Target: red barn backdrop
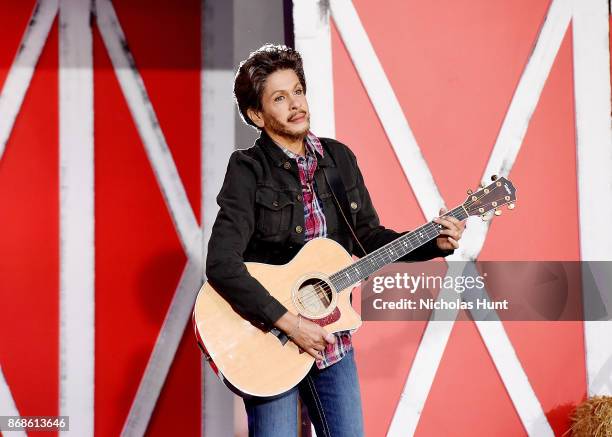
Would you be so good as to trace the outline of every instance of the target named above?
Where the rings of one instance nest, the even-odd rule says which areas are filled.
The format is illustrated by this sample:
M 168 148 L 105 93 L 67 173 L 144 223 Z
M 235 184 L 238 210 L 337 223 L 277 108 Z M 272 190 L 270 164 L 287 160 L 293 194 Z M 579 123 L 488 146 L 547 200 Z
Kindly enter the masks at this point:
M 69 415 L 72 435 L 178 435 L 201 435 L 202 401 L 201 358 L 190 329 L 183 331 L 202 275 L 202 207 L 202 168 L 225 168 L 226 162 L 203 163 L 203 122 L 209 109 L 202 93 L 202 1 L 160 1 L 1 0 L 0 7 L 0 263 L 0 415 Z M 611 183 L 594 186 L 592 177 L 611 182 L 608 6 L 605 1 L 535 0 L 448 2 L 334 0 L 327 2 L 294 1 L 295 46 L 304 53 L 315 134 L 334 135 L 354 150 L 383 223 L 397 229 L 411 229 L 433 216 L 440 205 L 454 206 L 491 171 L 509 176 L 518 188 L 517 209 L 488 226 L 469 221 L 461 257 L 485 260 L 611 260 L 612 237 L 595 231 L 611 213 L 611 206 L 598 204 L 593 214 L 584 207 L 589 195 L 609 200 Z M 612 392 L 612 377 L 601 370 L 610 356 L 610 324 L 512 322 L 479 324 L 460 319 L 456 323 L 366 322 L 355 339 L 367 435 L 561 435 L 568 429 L 568 412 L 588 394 Z

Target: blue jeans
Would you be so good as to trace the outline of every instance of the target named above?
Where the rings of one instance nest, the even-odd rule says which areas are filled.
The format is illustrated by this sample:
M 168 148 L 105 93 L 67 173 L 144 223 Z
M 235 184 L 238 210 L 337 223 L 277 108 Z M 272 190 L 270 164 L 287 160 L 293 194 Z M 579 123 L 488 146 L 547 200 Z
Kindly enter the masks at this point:
M 298 423 L 297 412 L 298 393 L 307 408 L 318 437 L 359 437 L 364 436 L 361 400 L 353 349 L 338 362 L 327 368 L 320 370 L 315 365 L 297 387 L 275 398 L 256 398 L 244 399 L 248 419 L 249 437 L 286 437 L 297 436 Z

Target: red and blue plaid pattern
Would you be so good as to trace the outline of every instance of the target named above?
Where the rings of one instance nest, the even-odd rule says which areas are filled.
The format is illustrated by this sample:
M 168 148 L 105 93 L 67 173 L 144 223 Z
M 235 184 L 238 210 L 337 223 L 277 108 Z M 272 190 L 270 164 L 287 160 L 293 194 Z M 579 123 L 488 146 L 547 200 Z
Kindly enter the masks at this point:
M 297 164 L 302 190 L 305 230 L 305 242 L 318 237 L 325 237 L 327 234 L 327 229 L 325 217 L 321 204 L 316 194 L 314 184 L 314 176 L 317 166 L 317 158 L 316 153 L 323 157 L 323 151 L 322 146 L 319 140 L 316 136 L 309 132 L 306 138 L 305 156 L 299 155 L 283 147 L 282 149 L 288 157 L 295 160 Z
M 314 176 L 317 166 L 317 153 L 322 157 L 324 152 L 320 140 L 310 131 L 305 138 L 305 156 L 298 155 L 287 149 L 281 146 L 285 154 L 290 158 L 296 161 L 302 188 L 302 193 L 304 212 L 305 234 L 305 242 L 314 238 L 327 236 L 327 227 L 324 212 L 320 201 L 316 193 L 316 189 L 314 180 Z M 352 348 L 351 335 L 349 331 L 343 331 L 334 334 L 336 338 L 336 343 L 328 345 L 324 352 L 322 360 L 316 360 L 316 364 L 319 369 L 327 367 L 341 360 Z

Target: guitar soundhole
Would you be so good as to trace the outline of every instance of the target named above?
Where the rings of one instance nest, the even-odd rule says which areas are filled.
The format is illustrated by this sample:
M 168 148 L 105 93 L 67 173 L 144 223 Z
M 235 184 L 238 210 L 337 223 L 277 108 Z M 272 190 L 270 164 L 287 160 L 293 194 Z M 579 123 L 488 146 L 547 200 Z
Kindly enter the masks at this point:
M 294 301 L 300 313 L 314 317 L 319 317 L 328 313 L 333 301 L 334 292 L 331 286 L 325 281 L 319 278 L 311 278 L 304 281 L 298 288 Z

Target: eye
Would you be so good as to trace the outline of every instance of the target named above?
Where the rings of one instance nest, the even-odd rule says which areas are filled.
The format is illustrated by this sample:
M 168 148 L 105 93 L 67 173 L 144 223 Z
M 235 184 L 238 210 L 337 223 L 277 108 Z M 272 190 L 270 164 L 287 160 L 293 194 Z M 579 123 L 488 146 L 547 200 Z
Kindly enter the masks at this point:
M 277 96 L 274 100 L 275 102 L 279 102 L 283 100 L 281 99 L 284 99 L 284 96 L 282 95 Z
M 300 95 L 304 94 L 303 93 L 303 90 L 301 88 L 297 88 L 299 89 L 296 89 L 295 94 Z

